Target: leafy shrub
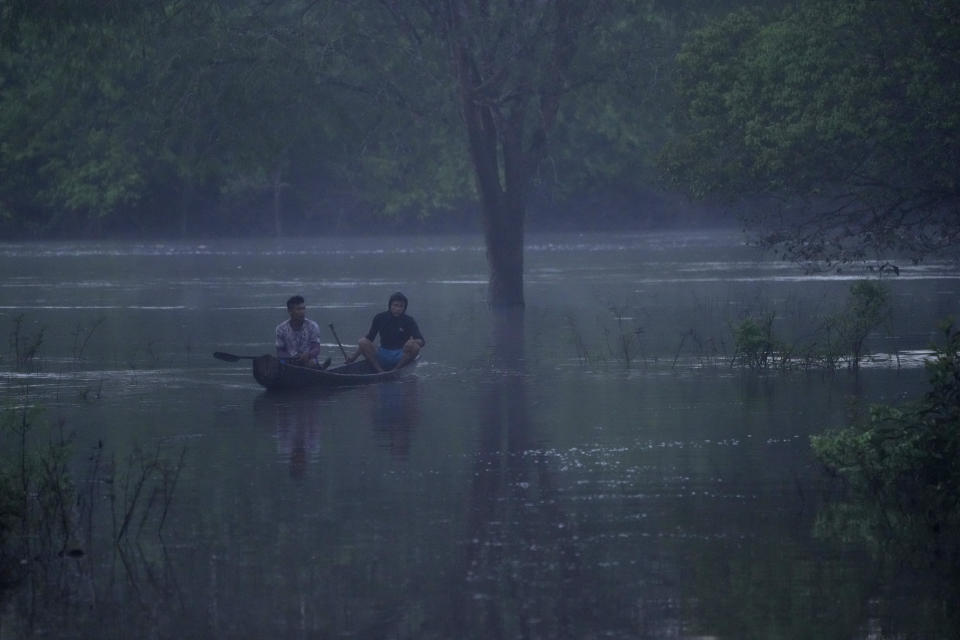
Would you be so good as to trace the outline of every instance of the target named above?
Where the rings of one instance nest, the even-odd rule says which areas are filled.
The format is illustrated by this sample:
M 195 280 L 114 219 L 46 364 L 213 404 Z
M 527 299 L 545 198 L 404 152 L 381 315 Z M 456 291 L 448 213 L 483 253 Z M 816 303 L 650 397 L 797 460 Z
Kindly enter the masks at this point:
M 851 368 L 857 369 L 863 355 L 865 341 L 869 334 L 883 324 L 890 317 L 889 294 L 887 287 L 878 281 L 864 280 L 851 285 L 849 297 L 842 311 L 828 321 L 827 329 L 832 339 L 828 340 L 828 359 L 832 361 L 838 356 L 848 356 Z
M 796 365 L 810 366 L 814 365 L 832 368 L 845 359 L 850 363 L 850 367 L 856 369 L 863 355 L 866 338 L 889 318 L 890 310 L 888 289 L 881 282 L 865 280 L 853 284 L 843 308 L 825 321 L 808 344 L 791 345 L 773 336 L 773 314 L 746 318 L 732 328 L 734 340 L 734 353 L 732 365 L 760 369 L 776 366 L 786 368 Z
M 871 409 L 868 422 L 811 438 L 814 453 L 829 469 L 845 479 L 860 496 L 896 506 L 922 520 L 931 530 L 940 531 L 960 524 L 960 333 L 949 324 L 944 330 L 945 344 L 937 349 L 936 358 L 926 364 L 930 388 L 923 398 L 903 407 L 876 406 Z
M 752 368 L 766 368 L 770 365 L 778 350 L 778 345 L 773 336 L 772 330 L 773 314 L 757 318 L 752 317 L 744 319 L 741 323 L 733 328 L 734 338 L 734 365 L 739 364 Z

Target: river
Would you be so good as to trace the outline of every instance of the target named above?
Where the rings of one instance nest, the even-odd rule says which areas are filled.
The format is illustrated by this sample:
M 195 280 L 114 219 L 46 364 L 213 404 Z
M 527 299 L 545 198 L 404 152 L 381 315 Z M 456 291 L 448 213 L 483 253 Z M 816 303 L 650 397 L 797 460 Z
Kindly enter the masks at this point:
M 33 431 L 49 426 L 71 438 L 80 514 L 90 514 L 88 530 L 75 532 L 65 557 L 43 562 L 42 574 L 0 593 L 0 636 L 207 638 L 837 638 L 954 637 L 937 605 L 938 593 L 922 572 L 898 570 L 861 541 L 831 530 L 824 519 L 836 490 L 812 456 L 809 437 L 863 414 L 871 402 L 895 403 L 919 395 L 925 387 L 923 361 L 943 319 L 960 311 L 960 267 L 944 261 L 900 265 L 900 275 L 884 275 L 893 308 L 889 321 L 869 336 L 860 372 L 815 367 L 757 372 L 731 366 L 734 326 L 746 317 L 772 314 L 776 334 L 798 344 L 813 337 L 825 318 L 841 307 L 853 281 L 877 274 L 854 268 L 815 274 L 762 254 L 733 232 L 530 234 L 526 244 L 526 313 L 503 318 L 487 310 L 485 256 L 479 236 L 0 244 L 0 323 L 10 337 L 0 382 L 9 412 L 25 405 L 44 407 Z M 211 358 L 213 350 L 251 356 L 272 351 L 273 326 L 286 318 L 284 301 L 294 293 L 306 296 L 308 315 L 352 345 L 395 290 L 403 290 L 428 343 L 412 376 L 383 385 L 326 392 L 271 395 L 254 383 L 247 361 L 228 363 Z M 38 352 L 15 367 L 17 338 L 22 351 L 40 335 Z M 323 348 L 336 361 L 341 354 L 332 334 Z M 130 512 L 129 524 L 117 545 L 118 524 Z M 135 493 L 139 477 L 152 492 Z

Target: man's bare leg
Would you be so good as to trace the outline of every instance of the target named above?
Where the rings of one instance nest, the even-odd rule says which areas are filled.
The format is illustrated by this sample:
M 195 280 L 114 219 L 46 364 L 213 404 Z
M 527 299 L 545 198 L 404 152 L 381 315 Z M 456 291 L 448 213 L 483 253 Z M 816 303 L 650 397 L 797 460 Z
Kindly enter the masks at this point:
M 358 341 L 358 352 L 373 366 L 376 371 L 380 372 L 384 371 L 378 360 L 376 346 L 369 340 L 365 336 Z
M 416 357 L 420 350 L 420 344 L 411 338 L 404 344 L 402 356 L 395 367 L 395 369 L 399 369 L 407 364 Z

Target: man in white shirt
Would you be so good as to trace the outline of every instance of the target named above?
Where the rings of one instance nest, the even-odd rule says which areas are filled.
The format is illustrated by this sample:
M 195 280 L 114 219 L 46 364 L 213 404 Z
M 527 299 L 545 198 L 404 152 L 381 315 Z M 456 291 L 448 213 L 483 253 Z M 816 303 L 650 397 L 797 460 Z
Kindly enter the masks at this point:
M 304 297 L 296 295 L 287 300 L 287 308 L 290 318 L 276 326 L 276 340 L 275 344 L 278 358 L 288 363 L 303 366 L 319 366 L 326 369 L 330 362 L 329 357 L 321 366 L 317 360 L 321 350 L 320 331 L 318 324 L 306 317 L 306 309 Z

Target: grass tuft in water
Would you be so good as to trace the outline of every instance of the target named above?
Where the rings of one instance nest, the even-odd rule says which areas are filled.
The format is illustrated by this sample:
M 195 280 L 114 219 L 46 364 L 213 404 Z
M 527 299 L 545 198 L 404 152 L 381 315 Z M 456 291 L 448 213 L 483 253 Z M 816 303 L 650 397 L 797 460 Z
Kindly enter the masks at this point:
M 44 334 L 47 328 L 41 325 L 33 335 L 28 335 L 24 326 L 25 314 L 19 314 L 13 318 L 13 327 L 9 336 L 9 346 L 17 370 L 27 369 L 34 361 L 44 340 Z

